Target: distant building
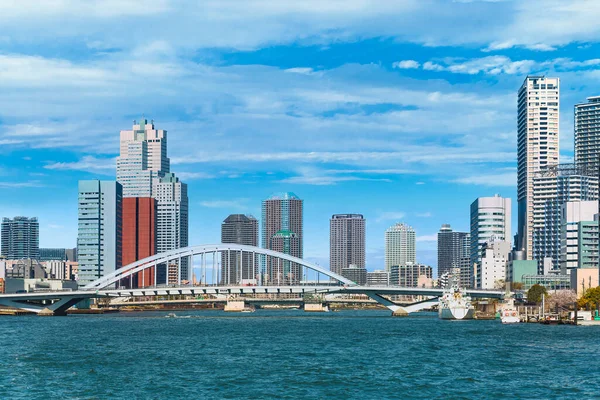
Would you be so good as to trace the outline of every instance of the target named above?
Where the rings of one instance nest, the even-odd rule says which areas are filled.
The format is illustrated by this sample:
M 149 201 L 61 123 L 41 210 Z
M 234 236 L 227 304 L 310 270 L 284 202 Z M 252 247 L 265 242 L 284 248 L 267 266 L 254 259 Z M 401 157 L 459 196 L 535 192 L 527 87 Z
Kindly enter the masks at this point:
M 574 121 L 575 161 L 576 165 L 591 170 L 597 170 L 600 154 L 600 96 L 587 97 L 587 103 L 575 104 Z
M 493 197 L 481 197 L 477 199 L 471 204 L 470 211 L 470 265 L 479 264 L 481 259 L 484 246 L 493 240 L 510 242 L 511 236 L 511 199 L 502 197 L 496 195 Z
M 571 270 L 571 275 L 562 275 L 569 277 L 569 282 L 570 288 L 576 292 L 578 299 L 584 294 L 586 290 L 600 286 L 599 280 L 598 269 L 596 268 L 578 268 Z
M 31 218 L 19 216 L 12 219 L 3 217 L 1 227 L 1 246 L 0 255 L 8 259 L 39 259 L 39 223 L 37 218 Z
M 237 284 L 247 280 L 256 280 L 258 273 L 258 256 L 254 256 L 246 252 L 241 255 L 235 252 L 221 252 L 221 282 L 224 284 Z M 230 214 L 223 222 L 221 226 L 221 243 L 228 243 L 252 246 L 258 246 L 258 234 L 259 228 L 257 219 L 251 215 L 237 214 Z
M 525 275 L 522 278 L 522 290 L 527 290 L 533 286 L 537 284 L 545 287 L 548 292 L 556 290 L 564 290 L 571 289 L 571 279 L 569 275 L 565 275 L 558 273 L 549 273 L 551 274 Z M 598 272 L 596 269 L 596 281 L 597 283 Z
M 262 201 L 261 247 L 268 249 L 282 252 L 298 258 L 303 258 L 303 200 L 293 193 L 287 192 L 274 195 Z M 297 276 L 293 279 L 298 279 L 302 274 L 302 269 L 300 265 L 292 264 L 285 263 L 285 268 L 282 269 L 281 262 L 268 257 L 262 260 L 261 271 L 265 280 L 274 282 L 284 279 L 284 275 L 291 273 Z
M 580 268 L 598 268 L 598 240 L 599 236 L 598 225 L 598 221 L 594 219 L 598 212 L 598 203 L 595 201 L 569 201 L 562 204 L 561 220 L 562 224 L 561 235 L 560 268 L 562 274 L 569 275 L 573 269 Z
M 467 282 L 471 282 L 468 272 L 468 267 L 470 264 L 470 233 L 464 232 L 454 232 L 449 224 L 443 224 L 437 235 L 438 253 L 438 277 L 454 268 L 460 268 L 464 266 Z
M 89 180 L 79 181 L 78 222 L 78 255 L 79 265 L 78 280 L 82 286 L 113 272 L 122 266 L 122 257 L 120 245 L 122 236 L 122 188 L 118 182 L 110 181 Z
M 341 274 L 343 269 L 353 265 L 361 268 L 365 268 L 365 220 L 362 214 L 334 214 L 330 220 L 330 270 L 335 273 Z
M 476 288 L 481 289 L 492 289 L 501 287 L 504 285 L 506 278 L 506 269 L 511 248 L 510 243 L 506 241 L 490 241 L 485 247 L 481 261 L 477 264 L 476 281 Z
M 374 271 L 368 271 L 366 275 L 367 283 L 365 283 L 369 286 L 389 286 L 390 283 L 389 272 L 382 270 L 376 270 Z
M 541 274 L 543 269 L 542 260 L 547 257 L 552 259 L 552 269 L 560 269 L 561 251 L 561 232 L 562 228 L 561 211 L 563 204 L 568 201 L 586 201 L 598 199 L 598 179 L 595 171 L 589 171 L 584 168 L 579 168 L 574 164 L 561 164 L 549 167 L 536 173 L 533 179 L 533 207 L 534 213 L 532 238 L 533 242 L 533 259 L 539 260 L 538 270 Z
M 59 248 L 39 248 L 40 253 L 39 260 L 42 261 L 51 261 L 55 260 L 70 261 L 76 261 L 77 249 L 75 248 L 71 249 Z
M 506 280 L 511 283 L 523 283 L 523 276 L 529 276 L 536 275 L 538 268 L 538 264 L 537 260 L 510 260 L 507 265 L 507 276 Z
M 122 255 L 122 265 L 125 266 L 142 259 L 155 255 L 157 238 L 156 233 L 156 216 L 157 208 L 156 199 L 149 197 L 129 197 L 123 199 L 122 224 L 122 245 L 121 249 Z M 145 287 L 154 285 L 154 266 L 138 273 L 132 279 L 132 287 Z
M 412 264 L 416 264 L 416 236 L 413 228 L 403 223 L 398 223 L 385 230 L 385 265 L 386 271 L 390 272 L 392 266 L 396 266 Z
M 533 193 L 533 177 L 540 170 L 559 162 L 559 134 L 560 120 L 559 105 L 560 79 L 543 76 L 527 76 L 518 92 L 517 139 L 517 164 L 518 242 L 514 245 L 517 250 L 525 251 L 525 259 L 533 259 L 533 247 L 534 204 Z M 509 236 L 505 236 L 502 240 L 510 241 Z
M 422 277 L 431 281 L 433 277 L 432 267 L 427 265 L 419 264 L 406 264 L 408 265 L 394 266 L 391 267 L 390 276 L 390 285 L 397 285 L 403 287 L 419 287 L 419 279 Z
M 348 267 L 342 269 L 341 274 L 344 277 L 354 282 L 359 285 L 366 285 L 367 281 L 367 272 L 366 268 L 357 266 L 352 264 Z
M 269 282 L 279 284 L 295 284 L 299 282 L 303 279 L 302 274 L 302 268 L 299 264 L 277 258 L 268 257 Z M 293 255 L 300 253 L 300 238 L 294 232 L 286 230 L 281 230 L 271 237 L 269 245 L 270 249 L 281 253 Z

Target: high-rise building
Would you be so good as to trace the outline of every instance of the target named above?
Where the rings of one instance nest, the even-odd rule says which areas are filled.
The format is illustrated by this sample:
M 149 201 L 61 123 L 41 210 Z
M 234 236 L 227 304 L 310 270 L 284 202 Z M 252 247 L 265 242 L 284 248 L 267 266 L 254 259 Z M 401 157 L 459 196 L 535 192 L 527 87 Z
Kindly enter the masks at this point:
M 385 231 L 385 267 L 386 271 L 390 272 L 392 266 L 399 266 L 416 263 L 416 236 L 413 228 L 403 223 L 397 223 Z
M 79 266 L 78 273 L 78 280 L 80 285 L 84 285 L 115 271 L 122 266 L 121 242 L 122 236 L 122 187 L 118 182 L 110 181 L 88 180 L 79 182 L 78 195 L 78 237 L 77 241 Z
M 125 266 L 134 262 L 156 254 L 156 199 L 149 197 L 131 197 L 123 199 L 122 224 L 122 265 Z M 132 283 L 134 287 L 145 287 L 154 285 L 154 267 L 139 272 Z
M 464 264 L 469 264 L 468 260 L 470 259 L 470 234 L 466 232 L 454 232 L 449 224 L 443 224 L 437 235 L 438 253 L 438 276 L 440 276 L 454 268 L 459 268 Z
M 351 264 L 361 269 L 365 267 L 365 220 L 362 214 L 334 214 L 330 220 L 330 270 L 335 273 L 341 274 L 343 268 L 349 268 Z
M 600 156 L 600 96 L 587 97 L 587 103 L 575 104 L 574 121 L 575 160 L 577 167 L 586 167 L 590 170 L 597 170 Z
M 221 282 L 224 284 L 238 284 L 250 280 L 256 280 L 258 273 L 258 256 L 246 252 L 242 254 L 234 251 L 221 253 Z M 237 214 L 230 214 L 223 222 L 221 226 L 221 243 L 229 243 L 253 246 L 258 246 L 258 220 L 251 215 Z
M 128 198 L 133 197 L 146 198 L 151 197 L 156 200 L 156 252 L 159 253 L 188 246 L 188 208 L 187 185 L 179 180 L 176 175 L 170 172 L 170 161 L 167 155 L 167 131 L 156 129 L 153 121 L 142 118 L 138 124 L 135 120 L 132 130 L 125 130 L 120 132 L 120 155 L 117 160 L 117 179 L 123 186 L 123 197 Z M 168 265 L 159 266 L 157 273 L 157 283 L 175 283 L 179 280 L 190 280 L 190 272 L 188 267 L 190 260 L 186 257 L 181 260 L 181 266 L 177 265 L 178 261 L 174 261 Z
M 518 155 L 517 165 L 518 175 L 518 242 L 515 246 L 517 250 L 524 251 L 526 259 L 531 259 L 533 252 L 533 226 L 534 222 L 533 197 L 533 179 L 535 174 L 545 167 L 559 163 L 559 79 L 542 76 L 527 76 L 518 93 L 518 119 L 517 123 L 518 135 L 517 139 Z
M 31 218 L 18 216 L 12 219 L 8 218 L 2 218 L 1 231 L 1 247 L 0 254 L 8 259 L 39 259 L 39 223 L 37 218 Z
M 561 274 L 566 275 L 570 275 L 572 270 L 578 268 L 598 268 L 598 252 L 599 248 L 598 239 L 598 220 L 595 219 L 598 212 L 598 203 L 595 201 L 569 201 L 562 204 L 562 219 L 560 262 Z
M 495 241 L 505 241 L 510 243 L 511 233 L 511 199 L 502 197 L 496 195 L 493 197 L 481 197 L 477 199 L 471 204 L 470 211 L 470 266 L 480 262 L 484 246 L 489 242 Z
M 586 201 L 598 199 L 598 178 L 584 166 L 579 168 L 574 164 L 561 164 L 549 167 L 535 174 L 533 181 L 533 207 L 534 213 L 532 258 L 539 262 L 539 272 L 543 274 L 543 265 L 544 259 L 551 259 L 552 269 L 555 270 L 559 268 L 561 256 L 561 232 L 562 228 L 561 211 L 563 204 L 568 201 Z
M 263 248 L 279 251 L 299 258 L 303 258 L 303 201 L 293 193 L 288 192 L 271 196 L 262 202 L 262 211 L 261 244 Z M 265 281 L 274 281 L 278 279 L 301 279 L 302 269 L 300 265 L 290 265 L 283 269 L 280 262 L 267 257 L 261 267 Z M 293 277 L 289 275 L 291 272 Z

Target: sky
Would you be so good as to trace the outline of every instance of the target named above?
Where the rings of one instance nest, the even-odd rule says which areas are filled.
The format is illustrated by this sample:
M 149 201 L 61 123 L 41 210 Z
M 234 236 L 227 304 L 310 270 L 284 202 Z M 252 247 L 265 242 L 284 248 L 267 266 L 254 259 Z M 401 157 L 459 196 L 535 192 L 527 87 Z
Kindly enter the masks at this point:
M 329 218 L 336 213 L 362 213 L 367 220 L 367 269 L 372 270 L 384 267 L 384 230 L 398 221 L 410 224 L 417 232 L 417 261 L 437 266 L 436 235 L 442 223 L 450 223 L 455 230 L 469 231 L 469 206 L 476 198 L 498 194 L 513 199 L 513 213 L 516 217 L 516 101 L 518 88 L 528 74 L 544 74 L 561 78 L 560 162 L 573 161 L 573 105 L 600 93 L 600 6 L 596 0 L 551 1 L 385 0 L 273 1 L 93 0 L 1 0 L 0 5 L 0 216 L 37 216 L 40 221 L 40 247 L 75 247 L 77 234 L 77 182 L 81 179 L 114 180 L 120 130 L 128 129 L 143 116 L 154 121 L 157 128 L 167 130 L 171 169 L 188 184 L 190 208 L 190 245 L 220 242 L 220 223 L 231 213 L 248 213 L 260 217 L 260 201 L 277 192 L 292 191 L 304 200 L 304 258 L 329 266 Z

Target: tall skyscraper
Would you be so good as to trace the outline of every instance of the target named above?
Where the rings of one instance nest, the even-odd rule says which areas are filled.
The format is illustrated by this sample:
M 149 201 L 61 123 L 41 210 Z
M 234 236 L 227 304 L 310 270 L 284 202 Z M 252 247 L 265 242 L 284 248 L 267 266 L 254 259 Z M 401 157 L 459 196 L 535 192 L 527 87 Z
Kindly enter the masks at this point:
M 470 235 L 470 265 L 472 266 L 476 263 L 480 263 L 485 244 L 494 241 L 505 241 L 510 243 L 511 235 L 511 198 L 503 198 L 496 194 L 494 197 L 482 197 L 477 199 L 471 204 L 470 211 L 471 230 Z
M 587 103 L 575 104 L 574 121 L 575 160 L 577 167 L 586 167 L 590 170 L 597 170 L 600 154 L 600 96 L 587 97 Z
M 386 271 L 390 272 L 392 266 L 402 266 L 410 264 L 416 264 L 416 236 L 413 228 L 403 223 L 397 223 L 385 231 L 385 265 Z
M 39 223 L 37 218 L 30 218 L 18 216 L 12 219 L 8 218 L 3 218 L 1 226 L 1 255 L 9 259 L 39 259 Z
M 301 258 L 303 257 L 303 201 L 293 193 L 288 192 L 275 195 L 262 201 L 262 233 L 261 244 L 263 248 L 279 251 Z M 294 263 L 280 262 L 267 257 L 262 267 L 266 281 L 275 281 L 280 280 L 297 281 L 302 278 L 302 268 L 298 265 L 291 265 Z
M 437 235 L 438 251 L 438 276 L 442 276 L 444 273 L 449 272 L 454 268 L 461 268 L 465 263 L 468 266 L 470 258 L 470 234 L 466 232 L 454 232 L 449 224 L 443 224 Z
M 146 198 L 150 197 L 156 199 L 156 252 L 159 253 L 188 246 L 188 208 L 187 185 L 179 180 L 176 175 L 170 172 L 170 161 L 167 155 L 167 131 L 156 129 L 153 122 L 143 118 L 137 124 L 134 120 L 133 130 L 125 130 L 120 132 L 120 155 L 117 160 L 117 179 L 123 186 L 123 197 L 128 198 Z M 157 275 L 158 283 L 175 283 L 179 280 L 190 280 L 189 258 L 182 258 L 181 267 L 175 262 L 167 266 L 160 266 Z
M 122 266 L 121 242 L 122 238 L 122 187 L 118 182 L 110 181 L 89 180 L 79 181 L 78 208 L 78 240 L 77 238 L 79 268 L 78 273 L 78 278 L 80 285 L 84 285 L 112 272 Z
M 223 252 L 221 255 L 221 282 L 224 284 L 238 284 L 245 280 L 256 280 L 258 273 L 258 257 L 248 253 L 241 254 L 235 252 Z M 253 246 L 258 246 L 258 220 L 251 215 L 237 214 L 230 214 L 223 222 L 221 226 L 221 243 L 230 243 Z
M 351 264 L 361 269 L 365 267 L 365 220 L 362 214 L 336 214 L 331 217 L 330 224 L 330 271 L 342 275 L 342 268 L 349 268 Z
M 518 176 L 518 243 L 514 246 L 519 250 L 523 250 L 527 259 L 531 259 L 533 252 L 533 225 L 534 221 L 533 202 L 533 178 L 536 173 L 547 166 L 558 164 L 559 160 L 559 79 L 542 76 L 528 76 L 521 87 L 518 94 L 518 158 L 517 162 Z
M 156 200 L 152 198 L 131 197 L 123 199 L 122 236 L 122 265 L 125 266 L 131 263 L 156 254 Z M 133 283 L 133 287 L 145 287 L 154 285 L 154 269 L 150 267 L 147 271 L 138 273 Z
M 574 164 L 561 164 L 549 167 L 535 174 L 533 181 L 533 197 L 534 213 L 533 236 L 533 252 L 532 259 L 538 260 L 539 272 L 543 273 L 543 263 L 545 258 L 552 258 L 552 269 L 559 269 L 561 254 L 561 232 L 562 228 L 561 211 L 563 204 L 569 201 L 589 201 L 598 199 L 598 179 L 593 171 L 588 171 L 586 166 L 578 167 Z

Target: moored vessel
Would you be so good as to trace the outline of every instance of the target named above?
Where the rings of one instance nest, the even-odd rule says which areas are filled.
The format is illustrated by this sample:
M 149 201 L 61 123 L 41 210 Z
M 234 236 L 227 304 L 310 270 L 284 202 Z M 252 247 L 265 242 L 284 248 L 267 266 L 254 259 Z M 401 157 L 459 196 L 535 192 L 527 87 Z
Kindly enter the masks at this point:
M 440 297 L 438 305 L 439 308 L 438 313 L 440 319 L 452 319 L 456 320 L 473 319 L 474 313 L 474 308 L 471 302 L 471 298 L 467 295 L 465 290 L 456 285 L 452 285 L 448 288 L 444 289 L 443 295 Z

